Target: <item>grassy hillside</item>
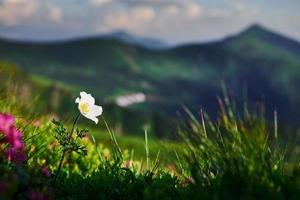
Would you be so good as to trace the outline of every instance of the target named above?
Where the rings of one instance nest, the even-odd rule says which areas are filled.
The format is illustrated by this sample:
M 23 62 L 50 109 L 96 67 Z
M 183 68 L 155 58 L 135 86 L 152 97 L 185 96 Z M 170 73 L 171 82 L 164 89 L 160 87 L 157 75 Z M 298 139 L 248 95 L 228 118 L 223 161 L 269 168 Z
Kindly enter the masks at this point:
M 31 73 L 37 74 L 75 86 L 77 90 L 84 89 L 93 92 L 102 102 L 112 102 L 119 95 L 140 92 L 144 92 L 147 96 L 148 101 L 140 105 L 129 107 L 129 110 L 141 110 L 145 112 L 157 112 L 174 116 L 183 104 L 195 109 L 203 105 L 212 116 L 217 116 L 217 104 L 216 97 L 221 94 L 220 82 L 224 81 L 230 93 L 237 101 L 237 107 L 240 108 L 243 101 L 241 97 L 246 95 L 254 107 L 257 101 L 266 101 L 268 110 L 277 109 L 282 119 L 289 120 L 298 120 L 300 116 L 298 109 L 300 100 L 297 94 L 297 89 L 300 82 L 299 78 L 300 72 L 300 44 L 296 42 L 258 26 L 253 26 L 240 34 L 219 42 L 204 44 L 195 44 L 180 46 L 172 49 L 158 50 L 152 50 L 142 47 L 110 39 L 93 38 L 54 43 L 32 43 L 0 40 L 0 59 L 12 61 L 20 65 L 25 70 Z
M 155 144 L 151 141 L 126 136 L 122 137 L 107 133 L 112 129 L 103 130 L 95 129 L 90 125 L 94 122 L 80 123 L 79 128 L 85 127 L 90 129 L 89 135 L 97 135 L 99 143 L 94 143 L 92 139 L 82 135 L 80 131 L 70 132 L 72 124 L 65 120 L 58 124 L 51 122 L 53 116 L 48 115 L 37 109 L 36 105 L 45 101 L 26 101 L 20 92 L 23 85 L 29 83 L 27 79 L 23 73 L 19 73 L 17 68 L 13 70 L 14 76 L 6 76 L 14 68 L 11 64 L 9 68 L 1 69 L 2 80 L 6 79 L 6 87 L 15 86 L 16 82 L 9 83 L 13 78 L 21 74 L 19 87 L 7 88 L 0 84 L 0 199 L 138 199 L 269 199 L 298 199 L 300 192 L 300 181 L 299 146 L 282 143 L 281 124 L 277 123 L 276 116 L 272 124 L 265 119 L 263 113 L 257 113 L 251 110 L 241 116 L 233 109 L 233 102 L 225 98 L 225 102 L 221 101 L 220 115 L 217 121 L 211 121 L 207 115 L 201 116 L 195 116 L 187 111 L 189 117 L 185 126 L 177 131 L 181 138 L 181 144 L 166 143 L 166 149 L 160 147 L 160 155 L 153 151 Z M 76 106 L 72 99 L 65 102 L 72 107 Z M 74 113 L 65 113 L 69 118 L 76 114 L 76 109 Z M 177 155 L 170 159 L 170 152 Z M 69 141 L 64 140 L 65 136 L 71 137 Z M 126 143 L 133 146 L 126 148 Z M 102 109 L 107 110 L 105 104 Z M 100 123 L 104 123 L 101 118 Z
M 68 116 L 77 108 L 70 104 L 79 95 L 78 91 L 82 91 L 78 87 L 61 82 L 54 81 L 38 75 L 27 73 L 17 65 L 10 62 L 0 61 L 0 75 L 1 81 L 0 88 L 0 92 L 8 97 L 13 96 L 32 111 L 32 113 L 39 112 L 47 115 L 54 114 L 70 123 L 73 119 Z M 106 107 L 106 111 L 103 115 L 117 134 L 134 135 L 138 136 L 139 138 L 143 137 L 145 128 L 148 129 L 152 137 L 176 139 L 175 128 L 171 123 L 175 124 L 174 119 L 166 119 L 165 116 L 158 113 L 151 114 L 137 110 L 132 110 L 120 107 L 110 102 L 96 100 L 100 104 Z M 104 123 L 100 126 L 102 130 L 105 129 Z M 88 123 L 84 119 L 82 123 Z
M 14 64 L 6 62 L 0 62 L 0 78 L 3 84 L 0 85 L 0 104 L 3 107 L 0 112 L 8 112 L 17 116 L 23 116 L 24 113 L 34 121 L 40 121 L 37 119 L 48 119 L 55 118 L 63 120 L 68 124 L 72 123 L 74 113 L 78 112 L 74 102 L 73 91 L 77 89 L 63 83 L 56 82 L 55 85 L 52 80 L 48 80 L 39 76 L 35 76 L 26 73 Z M 145 157 L 144 144 L 144 123 L 148 123 L 153 119 L 149 119 L 137 112 L 130 112 L 124 109 L 108 104 L 103 104 L 105 111 L 102 118 L 100 119 L 101 123 L 97 125 L 91 124 L 87 119 L 82 119 L 78 127 L 82 127 L 89 125 L 89 133 L 90 138 L 94 137 L 96 142 L 100 142 L 106 146 L 111 146 L 111 141 L 108 132 L 104 123 L 104 120 L 108 122 L 112 130 L 116 132 L 120 146 L 129 152 L 133 151 L 133 156 L 137 159 L 141 159 Z M 151 158 L 154 159 L 158 152 L 161 151 L 161 156 L 167 161 L 175 158 L 174 150 L 179 149 L 180 145 L 176 142 L 156 138 L 160 135 L 154 135 L 152 130 L 149 134 L 149 146 L 151 153 Z M 133 121 L 126 126 L 123 130 L 117 130 L 115 126 L 121 123 L 124 115 L 127 121 Z M 134 124 L 138 119 L 141 124 Z M 149 128 L 154 128 L 150 123 Z M 172 146 L 172 150 L 167 148 Z M 30 124 L 34 122 L 28 121 Z

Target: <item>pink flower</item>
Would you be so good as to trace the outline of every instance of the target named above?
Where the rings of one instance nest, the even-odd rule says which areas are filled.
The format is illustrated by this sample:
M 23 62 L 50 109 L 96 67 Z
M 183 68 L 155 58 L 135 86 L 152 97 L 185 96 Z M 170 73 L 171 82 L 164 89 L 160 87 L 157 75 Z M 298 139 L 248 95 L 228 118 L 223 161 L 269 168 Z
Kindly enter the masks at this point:
M 18 149 L 10 147 L 9 147 L 7 151 L 6 150 L 7 159 L 10 161 L 14 161 L 12 162 L 19 163 L 25 161 L 27 157 L 26 156 L 23 149 Z
M 10 115 L 6 114 L 0 113 L 0 132 L 4 133 L 5 135 L 9 130 L 12 125 L 13 127 L 14 121 L 14 117 Z
M 6 136 L 6 141 L 7 139 L 8 143 L 10 143 L 13 148 L 19 149 L 23 149 L 23 143 L 22 139 L 21 132 L 20 132 L 13 126 L 12 126 L 9 131 L 7 135 Z
M 47 177 L 50 177 L 52 175 L 48 168 L 44 167 L 43 166 L 40 170 L 43 175 Z
M 6 152 L 7 158 L 9 161 L 13 161 L 17 163 L 21 162 L 26 160 L 26 156 L 24 150 L 24 144 L 22 138 L 22 133 L 15 128 L 14 123 L 14 117 L 10 115 L 6 114 L 0 113 L 0 132 L 2 132 L 4 136 L 4 141 L 10 144 L 10 145 Z

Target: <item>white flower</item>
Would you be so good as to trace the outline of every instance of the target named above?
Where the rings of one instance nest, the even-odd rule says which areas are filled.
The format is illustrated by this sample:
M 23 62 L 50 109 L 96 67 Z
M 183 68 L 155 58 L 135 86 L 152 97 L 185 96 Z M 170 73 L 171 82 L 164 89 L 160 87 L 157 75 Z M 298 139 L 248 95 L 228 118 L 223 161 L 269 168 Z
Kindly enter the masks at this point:
M 95 105 L 95 99 L 90 95 L 92 94 L 87 94 L 87 93 L 83 91 L 81 92 L 80 93 L 80 97 L 76 98 L 75 103 L 78 103 L 78 108 L 81 114 L 85 117 L 93 121 L 97 124 L 98 122 L 97 116 L 99 116 L 102 114 L 103 110 L 101 106 Z

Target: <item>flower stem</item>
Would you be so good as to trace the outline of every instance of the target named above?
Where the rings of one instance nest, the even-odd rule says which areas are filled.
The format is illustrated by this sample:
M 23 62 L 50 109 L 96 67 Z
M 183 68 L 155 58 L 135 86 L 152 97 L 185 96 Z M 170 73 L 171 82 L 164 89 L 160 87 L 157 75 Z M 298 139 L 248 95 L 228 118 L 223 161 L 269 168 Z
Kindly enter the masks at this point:
M 57 169 L 57 171 L 54 178 L 53 185 L 54 187 L 56 182 L 56 181 L 62 166 L 64 158 L 66 154 L 67 150 L 65 149 L 64 149 L 61 157 L 59 165 Z M 78 112 L 78 113 L 73 124 L 71 131 L 69 134 L 67 144 L 69 144 L 72 137 L 72 135 L 74 131 L 74 129 L 80 117 L 80 112 Z

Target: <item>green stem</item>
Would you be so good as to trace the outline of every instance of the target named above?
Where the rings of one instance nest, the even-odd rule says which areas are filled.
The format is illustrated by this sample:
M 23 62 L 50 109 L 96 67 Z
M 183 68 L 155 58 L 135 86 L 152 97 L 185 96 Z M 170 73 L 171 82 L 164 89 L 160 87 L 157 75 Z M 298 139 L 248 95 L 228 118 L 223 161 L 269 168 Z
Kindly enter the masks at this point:
M 59 166 L 58 166 L 56 174 L 54 178 L 53 185 L 55 186 L 56 181 L 62 166 L 63 162 L 65 156 L 67 151 L 65 150 L 67 149 L 64 149 L 62 155 L 62 156 L 60 160 Z M 76 117 L 74 122 L 70 133 L 68 139 L 67 144 L 69 144 L 72 137 L 73 131 L 74 133 L 74 129 L 80 117 L 80 112 L 79 112 Z
M 149 151 L 148 136 L 146 128 L 145 130 L 145 143 L 146 157 L 146 161 L 147 171 L 150 171 L 150 155 Z

